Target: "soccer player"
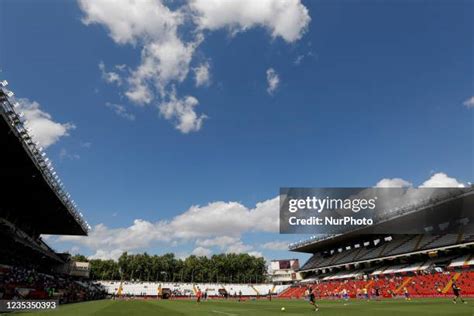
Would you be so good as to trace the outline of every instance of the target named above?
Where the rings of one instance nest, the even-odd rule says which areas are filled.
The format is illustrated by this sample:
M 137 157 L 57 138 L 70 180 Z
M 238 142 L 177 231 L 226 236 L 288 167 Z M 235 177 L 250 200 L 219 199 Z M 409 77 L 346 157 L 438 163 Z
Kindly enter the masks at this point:
M 380 291 L 379 287 L 375 287 L 374 291 L 374 295 L 375 295 L 377 302 L 380 298 Z
M 349 299 L 349 295 L 347 290 L 345 289 L 343 289 L 342 292 L 342 297 L 344 301 L 344 305 L 347 305 L 347 303 Z
M 312 288 L 309 288 L 309 301 L 312 306 L 313 304 L 314 310 L 314 311 L 318 311 L 319 310 L 319 306 L 316 304 L 314 291 L 313 290 Z
M 198 286 L 196 294 L 197 302 L 196 300 L 197 304 L 198 304 L 202 303 L 201 302 L 202 293 L 199 287 Z
M 463 299 L 460 295 L 461 289 L 457 286 L 455 282 L 453 282 L 452 285 L 453 295 L 454 293 L 453 303 L 456 304 L 457 302 L 457 298 L 459 298 L 460 299 L 462 303 L 466 304 L 467 302 L 463 300 Z
M 270 288 L 268 291 L 268 300 L 271 301 L 272 299 L 272 292 Z
M 404 287 L 403 291 L 404 291 L 405 300 L 409 301 L 411 300 L 409 292 L 407 288 L 408 287 Z
M 369 295 L 368 290 L 367 288 L 363 288 L 363 295 L 366 300 L 369 301 Z

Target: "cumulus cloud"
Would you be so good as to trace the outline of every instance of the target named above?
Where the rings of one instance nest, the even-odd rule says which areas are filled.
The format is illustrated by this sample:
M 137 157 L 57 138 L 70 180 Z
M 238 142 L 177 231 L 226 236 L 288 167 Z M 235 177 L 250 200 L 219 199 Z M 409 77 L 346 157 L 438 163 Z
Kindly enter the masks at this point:
M 93 259 L 108 260 L 118 260 L 118 259 L 121 255 L 124 252 L 120 249 L 114 249 L 110 251 L 98 250 L 92 255 L 88 257 L 88 259 L 93 260 Z
M 123 0 L 118 3 L 108 0 L 78 0 L 81 9 L 86 15 L 82 20 L 84 24 L 88 25 L 97 23 L 106 26 L 110 36 L 116 42 L 120 44 L 131 44 L 136 45 L 141 41 L 146 41 L 147 38 L 165 41 L 167 37 L 175 36 L 177 27 L 183 22 L 183 14 L 179 11 L 172 11 L 159 0 L 144 0 L 140 1 L 130 0 Z
M 448 176 L 447 174 L 441 172 L 439 173 L 433 174 L 430 179 L 426 180 L 420 187 L 432 187 L 459 188 L 465 187 L 465 185 L 461 182 L 460 182 L 456 179 Z
M 275 92 L 279 85 L 280 81 L 279 75 L 276 72 L 273 68 L 269 68 L 266 72 L 267 83 L 268 87 L 267 86 L 267 91 L 271 96 Z
M 194 109 L 200 103 L 195 97 L 191 96 L 186 96 L 182 98 L 177 97 L 175 92 L 173 90 L 170 95 L 169 100 L 160 104 L 159 108 L 161 113 L 166 119 L 175 121 L 175 127 L 183 133 L 186 134 L 193 131 L 197 131 L 201 129 L 204 119 L 208 117 L 203 114 L 200 115 L 196 113 Z
M 210 83 L 210 72 L 209 70 L 210 66 L 208 62 L 201 64 L 198 67 L 194 68 L 195 79 L 195 83 L 196 87 L 205 86 L 209 85 Z
M 210 257 L 213 251 L 207 248 L 202 247 L 198 247 L 194 249 L 191 254 L 197 256 L 201 256 Z
M 386 188 L 389 187 L 401 188 L 406 187 L 411 187 L 412 185 L 412 183 L 400 178 L 383 178 L 385 179 L 381 179 L 376 185 L 376 187 Z
M 199 239 L 196 241 L 196 245 L 204 247 L 219 247 L 220 249 L 224 249 L 228 247 L 228 246 L 236 243 L 239 242 L 239 238 L 227 236 L 220 236 L 218 237 L 212 238 L 201 240 L 203 239 Z
M 57 237 L 56 241 L 71 243 L 84 246 L 94 253 L 93 258 L 117 258 L 122 251 L 143 251 L 150 247 L 158 244 L 174 246 L 184 243 L 190 243 L 196 245 L 192 254 L 208 256 L 217 249 L 220 252 L 248 253 L 255 256 L 263 256 L 255 249 L 276 250 L 287 250 L 288 242 L 275 240 L 258 246 L 244 243 L 241 238 L 245 233 L 277 233 L 279 229 L 279 196 L 257 203 L 252 209 L 238 202 L 215 201 L 203 206 L 194 205 L 180 214 L 170 219 L 153 222 L 137 218 L 129 227 L 110 228 L 103 224 L 99 224 L 93 227 L 88 237 L 76 236 L 63 236 Z M 463 183 L 442 173 L 435 173 L 419 187 L 463 187 Z M 379 180 L 377 186 L 384 187 L 413 187 L 409 181 L 399 178 Z
M 178 129 L 184 133 L 200 130 L 203 116 L 197 115 L 192 108 L 199 103 L 194 97 L 182 99 L 189 102 L 176 102 L 182 100 L 174 95 L 176 93 L 169 94 L 169 84 L 174 83 L 180 83 L 187 77 L 193 53 L 202 40 L 202 36 L 198 34 L 188 41 L 183 40 L 178 33 L 178 27 L 185 22 L 185 15 L 182 8 L 173 11 L 160 1 L 150 0 L 139 1 L 125 0 L 118 3 L 105 0 L 79 0 L 79 4 L 85 15 L 82 22 L 87 25 L 94 24 L 100 24 L 106 27 L 111 38 L 118 44 L 128 44 L 141 47 L 141 63 L 136 69 L 131 70 L 126 80 L 127 84 L 125 95 L 133 102 L 139 105 L 150 104 L 156 97 L 167 111 L 164 117 L 175 121 Z M 110 80 L 115 77 L 107 73 L 106 77 Z
M 145 0 L 141 1 L 127 0 L 117 2 L 106 0 L 78 0 L 80 7 L 84 14 L 82 21 L 86 25 L 98 24 L 104 26 L 111 38 L 119 45 L 130 45 L 141 48 L 141 62 L 135 69 L 130 69 L 125 65 L 115 66 L 117 70 L 128 73 L 118 73 L 114 71 L 107 71 L 103 63 L 99 64 L 102 76 L 106 82 L 124 86 L 126 98 L 138 105 L 147 105 L 156 102 L 164 118 L 173 121 L 176 128 L 183 133 L 199 131 L 206 115 L 195 113 L 199 101 L 193 96 L 180 97 L 174 89 L 188 77 L 195 52 L 204 39 L 205 32 L 225 28 L 237 33 L 256 27 L 265 27 L 273 38 L 280 37 L 287 42 L 293 42 L 301 38 L 311 21 L 307 10 L 300 0 L 263 0 L 259 1 L 245 0 L 220 1 L 214 0 L 193 0 L 171 9 L 161 0 Z M 209 85 L 211 77 L 209 63 L 204 63 L 192 68 L 196 87 Z M 278 82 L 274 86 L 271 91 L 277 88 Z
M 263 249 L 272 250 L 276 250 L 280 251 L 284 250 L 288 250 L 288 246 L 290 243 L 291 242 L 281 241 L 274 241 L 265 243 L 261 246 Z
M 70 153 L 67 149 L 63 148 L 62 148 L 59 153 L 59 156 L 60 160 L 64 160 L 67 159 L 72 160 L 76 160 L 80 159 L 80 155 L 74 153 Z
M 237 0 L 231 1 L 209 0 L 190 0 L 190 6 L 192 11 L 196 13 L 195 20 L 200 29 L 215 30 L 223 28 L 227 28 L 233 33 L 242 32 L 255 27 L 262 27 L 268 30 L 273 38 L 280 37 L 289 42 L 293 42 L 301 38 L 306 30 L 311 19 L 307 9 L 299 0 L 261 0 L 257 1 L 251 0 Z
M 106 65 L 102 62 L 100 62 L 99 65 L 99 69 L 102 75 L 102 77 L 107 83 L 120 85 L 122 84 L 122 80 L 121 76 L 117 73 L 112 71 L 106 71 L 105 66 Z
M 278 232 L 279 197 L 259 203 L 254 207 L 250 209 L 239 203 L 218 201 L 204 206 L 193 206 L 181 214 L 169 220 L 162 220 L 155 223 L 140 219 L 135 220 L 130 227 L 110 228 L 102 224 L 94 226 L 87 237 L 77 236 L 60 236 L 57 240 L 61 242 L 70 242 L 82 245 L 98 254 L 116 249 L 127 251 L 144 249 L 153 244 L 160 243 L 169 245 L 184 242 L 195 242 L 197 247 L 206 248 L 218 247 L 225 252 L 249 252 L 253 251 L 253 246 L 245 245 L 240 239 L 242 234 L 250 232 Z M 261 255 L 256 252 L 252 255 Z
M 125 106 L 119 104 L 115 104 L 108 102 L 104 105 L 107 107 L 111 109 L 116 114 L 121 117 L 131 121 L 134 121 L 135 119 L 135 115 L 131 113 L 129 113 L 125 107 Z
M 199 44 L 202 38 L 198 37 L 195 41 L 188 43 L 184 42 L 178 38 L 177 33 L 170 37 L 159 41 L 155 41 L 145 44 L 142 53 L 142 60 L 140 66 L 132 72 L 130 79 L 129 77 L 130 89 L 125 93 L 130 100 L 139 104 L 146 104 L 151 102 L 153 96 L 152 89 L 156 86 L 158 95 L 162 99 L 166 99 L 169 84 L 173 82 L 181 83 L 188 75 L 190 64 L 195 49 Z
M 438 187 L 453 188 L 461 188 L 466 186 L 463 183 L 454 178 L 450 177 L 446 174 L 442 172 L 434 174 L 427 180 L 422 183 L 419 187 L 421 188 L 426 187 L 424 188 L 430 187 L 434 188 Z M 384 178 L 377 183 L 375 187 L 394 187 L 398 188 L 405 187 L 412 187 L 413 185 L 412 183 L 406 180 L 399 178 Z
M 470 98 L 463 102 L 463 105 L 467 107 L 468 108 L 474 108 L 474 96 Z
M 32 135 L 36 141 L 38 141 L 42 147 L 46 148 L 59 141 L 61 137 L 69 136 L 69 132 L 75 128 L 74 123 L 61 123 L 55 122 L 50 114 L 42 110 L 39 103 L 35 101 L 31 101 L 26 98 L 21 98 L 17 100 L 19 105 L 18 110 L 24 113 L 25 117 L 27 120 L 27 127 L 31 129 Z

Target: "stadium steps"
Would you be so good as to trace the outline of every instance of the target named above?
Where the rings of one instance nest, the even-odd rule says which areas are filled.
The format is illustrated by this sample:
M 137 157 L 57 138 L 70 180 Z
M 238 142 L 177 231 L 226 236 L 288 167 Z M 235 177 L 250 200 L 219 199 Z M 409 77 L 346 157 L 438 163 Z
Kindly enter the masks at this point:
M 407 285 L 412 279 L 412 277 L 407 277 L 402 283 L 394 292 L 396 294 L 398 294 L 403 288 L 407 286 Z
M 473 270 L 468 272 L 463 272 L 457 281 L 458 286 L 460 286 L 462 290 L 463 295 L 473 295 L 474 293 L 474 285 L 472 281 L 473 279 L 474 281 L 474 274 Z
M 376 251 L 380 249 L 377 247 L 373 247 L 375 248 L 363 248 L 367 251 L 361 253 L 359 257 L 353 259 L 360 260 L 362 260 L 369 259 L 374 256 L 371 255 Z
M 351 260 L 354 260 L 359 256 L 363 249 L 363 247 L 361 247 L 357 250 L 359 251 L 356 251 L 355 255 L 353 256 Z
M 442 237 L 444 235 L 436 235 L 434 236 L 430 236 L 432 237 L 429 241 L 422 244 L 420 248 L 420 249 L 424 249 L 428 247 L 428 246 L 436 241 Z
M 374 281 L 372 280 L 370 281 L 366 284 L 364 288 L 368 290 L 370 289 L 370 288 L 374 283 Z
M 338 254 L 333 255 L 332 259 L 330 260 L 328 264 L 331 265 L 332 265 L 340 259 L 340 257 L 344 257 L 344 251 L 340 252 L 336 253 Z
M 469 255 L 471 256 L 467 256 L 466 260 L 464 261 L 463 266 L 467 266 L 469 265 L 469 261 L 474 258 L 474 255 Z
M 463 241 L 464 233 L 462 232 L 460 232 L 456 241 L 456 244 L 458 244 L 462 242 Z
M 278 295 L 278 297 L 283 298 L 291 298 L 295 297 L 298 298 L 304 295 L 305 289 L 306 288 L 294 287 L 290 287 Z
M 392 247 L 383 254 L 385 255 L 394 254 L 396 250 L 403 246 L 404 245 L 412 241 L 413 241 L 414 238 L 416 238 L 416 234 L 415 236 L 408 236 L 407 238 L 400 240 L 402 241 Z
M 255 291 L 257 296 L 261 295 L 260 294 L 258 290 L 253 286 L 255 285 L 250 285 L 253 290 Z
M 382 255 L 387 247 L 389 243 L 385 243 L 381 248 L 382 248 L 379 254 L 378 255 L 379 257 L 382 256 Z
M 423 235 L 424 236 L 422 233 L 419 237 L 419 238 L 414 249 L 414 250 L 418 250 L 420 248 L 420 244 L 423 239 Z
M 443 287 L 442 293 L 445 294 L 449 291 L 453 283 L 454 282 L 460 277 L 461 273 L 455 273 L 451 279 L 449 281 L 444 288 Z

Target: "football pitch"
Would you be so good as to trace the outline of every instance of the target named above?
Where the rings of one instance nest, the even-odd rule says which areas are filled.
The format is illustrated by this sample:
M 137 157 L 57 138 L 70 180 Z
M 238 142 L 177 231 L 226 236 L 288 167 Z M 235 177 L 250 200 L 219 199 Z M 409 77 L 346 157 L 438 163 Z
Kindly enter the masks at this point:
M 210 300 L 199 305 L 190 300 L 140 300 L 120 301 L 106 300 L 64 305 L 54 311 L 50 311 L 31 313 L 24 313 L 20 315 L 64 315 L 68 316 L 107 315 L 113 316 L 126 315 L 153 316 L 157 315 L 172 316 L 184 315 L 211 316 L 233 316 L 246 315 L 250 316 L 291 315 L 323 315 L 334 316 L 338 315 L 365 316 L 376 315 L 391 316 L 407 316 L 411 315 L 422 316 L 444 315 L 469 316 L 474 316 L 474 300 L 468 300 L 468 304 L 454 304 L 448 299 L 421 299 L 409 301 L 400 300 L 364 301 L 349 301 L 346 306 L 342 301 L 319 301 L 320 308 L 319 312 L 314 312 L 307 301 L 299 300 L 274 300 L 270 302 L 265 300 L 237 302 L 238 301 Z M 281 311 L 283 306 L 285 310 Z

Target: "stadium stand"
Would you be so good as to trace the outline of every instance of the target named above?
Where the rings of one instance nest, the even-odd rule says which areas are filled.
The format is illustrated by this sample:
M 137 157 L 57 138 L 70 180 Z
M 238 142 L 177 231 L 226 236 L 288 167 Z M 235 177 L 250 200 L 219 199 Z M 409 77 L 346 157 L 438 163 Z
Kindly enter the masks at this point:
M 0 284 L 3 284 L 0 288 L 0 298 L 5 299 L 16 299 L 20 298 L 27 299 L 40 299 L 57 298 L 62 303 L 69 303 L 103 298 L 103 288 L 96 284 L 87 280 L 80 280 L 64 275 L 60 275 L 53 273 L 48 274 L 39 272 L 33 268 L 28 269 L 21 267 L 15 267 L 0 265 Z
M 412 297 L 423 297 L 452 296 L 451 285 L 454 279 L 462 291 L 464 296 L 474 296 L 474 290 L 473 281 L 474 275 L 474 271 L 466 271 L 464 272 L 453 272 L 413 275 L 414 276 L 389 275 L 369 278 L 365 280 L 353 279 L 323 281 L 305 286 L 300 285 L 291 287 L 279 294 L 279 298 L 299 298 L 304 296 L 307 289 L 311 287 L 319 297 L 326 298 L 340 298 L 341 292 L 345 289 L 352 298 L 361 298 L 361 294 L 365 288 L 368 292 L 370 297 L 374 298 L 374 292 L 375 288 L 379 289 L 381 297 L 388 298 L 404 295 L 404 287 Z
M 198 288 L 207 293 L 209 297 L 222 297 L 226 292 L 229 297 L 233 297 L 241 295 L 245 297 L 250 297 L 265 296 L 270 292 L 275 295 L 277 295 L 289 287 L 286 285 L 260 284 L 229 284 L 207 283 L 179 283 L 155 282 L 101 281 L 99 282 L 105 289 L 109 295 L 142 296 L 146 296 L 155 297 L 160 295 L 160 291 L 166 289 L 171 291 L 175 297 L 189 297 L 195 295 Z
M 330 236 L 315 237 L 290 245 L 290 250 L 312 254 L 300 270 L 304 278 L 301 284 L 294 285 L 278 295 L 283 298 L 296 298 L 304 296 L 308 287 L 312 287 L 320 297 L 338 298 L 343 290 L 347 291 L 351 297 L 360 297 L 366 290 L 369 296 L 378 291 L 382 297 L 395 297 L 404 294 L 405 290 L 412 296 L 419 297 L 452 295 L 451 287 L 454 281 L 462 290 L 463 295 L 474 296 L 474 239 L 472 217 L 456 217 L 451 214 L 461 214 L 465 216 L 466 212 L 460 212 L 457 208 L 474 209 L 474 187 L 448 193 L 446 200 L 425 201 L 418 211 L 415 205 L 404 215 L 399 210 L 393 220 L 389 218 L 381 225 L 398 225 L 402 215 L 404 223 L 413 222 L 423 223 L 425 234 L 389 234 L 373 233 L 378 227 L 372 228 L 369 234 L 363 229 Z M 456 229 L 447 230 L 447 226 Z
M 2 151 L 0 158 L 0 170 L 3 182 L 0 208 L 0 298 L 54 298 L 64 303 L 101 298 L 105 293 L 101 287 L 81 277 L 74 277 L 66 272 L 72 258 L 67 254 L 57 253 L 46 244 L 40 235 L 47 234 L 87 235 L 89 227 L 60 180 L 52 164 L 27 127 L 23 113 L 17 113 L 18 105 L 12 92 L 8 90 L 6 81 L 0 81 L 0 144 Z

